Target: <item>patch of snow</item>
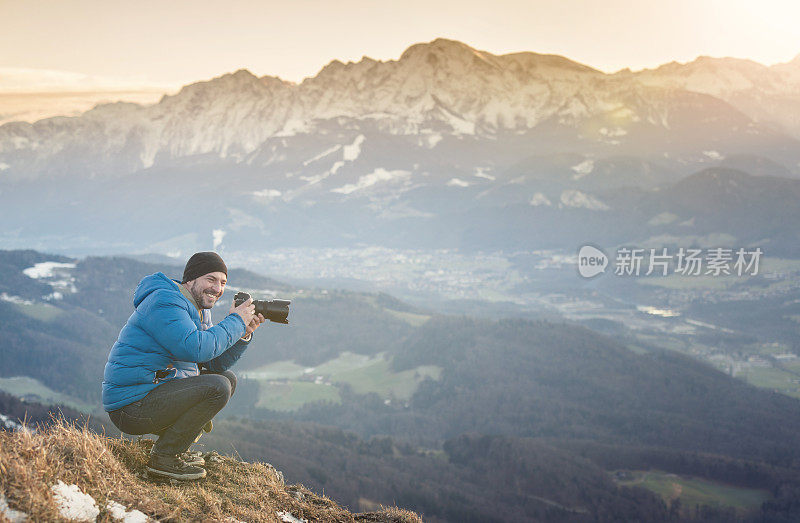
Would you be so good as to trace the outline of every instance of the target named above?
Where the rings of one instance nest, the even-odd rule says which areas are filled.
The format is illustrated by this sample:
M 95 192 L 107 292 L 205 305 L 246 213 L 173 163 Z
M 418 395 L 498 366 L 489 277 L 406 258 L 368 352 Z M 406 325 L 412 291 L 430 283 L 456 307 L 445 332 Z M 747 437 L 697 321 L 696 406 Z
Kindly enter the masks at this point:
M 300 179 L 308 182 L 308 185 L 312 185 L 317 183 L 322 180 L 330 176 L 335 174 L 345 163 L 344 161 L 336 161 L 329 170 L 321 174 L 312 176 L 301 176 Z
M 536 192 L 530 200 L 529 204 L 533 206 L 542 206 L 540 205 L 550 206 L 552 205 L 551 201 L 541 192 Z
M 19 431 L 24 429 L 24 426 L 18 423 L 9 417 L 3 414 L 0 414 L 0 427 L 10 430 L 15 431 Z
M 561 204 L 566 207 L 579 208 L 585 208 L 591 210 L 605 211 L 609 209 L 608 206 L 593 196 L 577 190 L 566 190 L 561 193 L 560 200 Z
M 59 479 L 58 484 L 51 487 L 60 514 L 63 518 L 73 520 L 85 522 L 94 522 L 99 515 L 100 511 L 97 506 L 95 501 L 90 495 L 83 493 L 77 485 L 68 485 Z
M 702 153 L 707 157 L 712 160 L 722 160 L 726 157 L 715 150 L 707 150 Z
M 23 512 L 12 509 L 9 507 L 6 499 L 4 494 L 0 493 L 0 516 L 4 517 L 12 523 L 16 523 L 23 522 L 28 520 L 28 515 Z
M 172 258 L 179 258 L 181 255 L 181 251 L 179 250 L 174 250 L 166 253 L 166 256 Z
M 333 165 L 329 171 L 329 175 L 333 175 L 334 174 L 343 166 L 345 162 L 341 161 L 336 161 Z
M 284 511 L 276 513 L 283 523 L 308 523 L 307 520 L 293 516 L 289 511 Z
M 271 200 L 279 197 L 282 195 L 281 191 L 273 189 L 265 189 L 261 190 L 252 192 L 252 195 L 261 198 L 265 198 Z
M 475 135 L 475 123 L 467 121 L 461 118 L 457 117 L 453 115 L 449 115 L 448 122 L 456 134 L 469 135 Z
M 488 168 L 481 167 L 477 167 L 475 172 L 473 176 L 486 179 L 494 181 L 496 177 L 492 175 L 487 173 Z
M 432 133 L 427 133 L 422 136 L 422 140 L 424 140 L 425 145 L 430 149 L 434 148 L 444 137 L 439 133 L 435 133 L 431 132 Z
M 12 143 L 15 149 L 21 149 L 27 147 L 34 149 L 36 149 L 38 145 L 26 137 L 18 136 L 14 136 L 10 138 Z
M 603 126 L 599 131 L 602 136 L 607 137 L 618 137 L 627 135 L 627 130 L 617 127 L 609 129 Z
M 361 146 L 365 139 L 365 135 L 358 135 L 352 144 L 344 146 L 343 151 L 343 159 L 346 161 L 352 161 L 356 160 L 359 156 L 361 151 Z
M 125 506 L 112 500 L 109 500 L 106 505 L 106 509 L 113 519 L 123 521 L 123 523 L 145 523 L 154 521 L 141 511 L 137 510 L 127 510 Z
M 308 127 L 307 123 L 303 120 L 299 119 L 289 119 L 285 124 L 281 130 L 273 136 L 277 137 L 287 137 L 294 136 L 298 134 L 303 133 L 308 131 Z M 286 146 L 285 140 L 283 143 L 284 147 Z
M 342 145 L 336 145 L 303 162 L 303 165 L 306 166 L 328 155 L 333 153 L 342 148 Z
M 57 280 L 46 282 L 54 289 L 70 293 L 74 293 L 78 291 L 74 284 L 74 278 L 70 278 L 65 280 Z
M 216 251 L 219 246 L 221 245 L 224 238 L 226 234 L 227 234 L 225 230 L 221 229 L 212 229 L 213 245 L 212 250 Z
M 673 222 L 678 219 L 677 215 L 667 212 L 663 212 L 651 218 L 647 223 L 651 226 L 656 226 L 669 224 Z
M 27 268 L 22 271 L 25 275 L 33 279 L 48 278 L 54 277 L 56 269 L 74 269 L 77 265 L 73 263 L 49 262 L 42 262 L 36 264 L 32 267 Z
M 410 171 L 398 170 L 388 171 L 382 168 L 377 168 L 372 173 L 359 177 L 359 180 L 354 184 L 350 184 L 330 190 L 333 192 L 344 194 L 349 194 L 355 191 L 363 189 L 384 181 L 388 181 L 408 177 L 411 173 Z
M 77 290 L 74 284 L 75 278 L 69 276 L 68 271 L 75 268 L 77 264 L 71 263 L 49 262 L 43 262 L 22 270 L 23 274 L 33 279 L 39 279 L 43 280 L 55 290 L 59 292 L 63 298 L 63 293 L 75 293 Z M 52 294 L 48 297 L 44 299 L 57 299 Z M 63 278 L 56 281 L 55 277 Z
M 6 163 L 2 162 L 0 162 L 0 171 L 6 170 L 10 168 L 10 165 Z
M 559 123 L 566 124 L 570 124 L 590 115 L 591 111 L 581 99 L 577 97 L 570 97 L 562 107 L 558 110 L 559 119 Z
M 465 181 L 458 178 L 452 178 L 447 182 L 447 186 L 464 187 L 469 187 L 470 183 Z
M 572 166 L 572 170 L 576 173 L 572 178 L 576 180 L 585 176 L 589 174 L 593 171 L 594 167 L 594 160 L 588 159 L 574 166 Z
M 18 296 L 9 295 L 6 292 L 0 293 L 0 300 L 21 305 L 32 305 L 33 301 L 24 299 Z
M 0 428 L 3 428 L 14 431 L 18 431 L 27 433 L 32 434 L 36 432 L 36 429 L 19 423 L 10 417 L 0 413 Z M 11 380 L 21 379 L 16 377 L 12 377 Z

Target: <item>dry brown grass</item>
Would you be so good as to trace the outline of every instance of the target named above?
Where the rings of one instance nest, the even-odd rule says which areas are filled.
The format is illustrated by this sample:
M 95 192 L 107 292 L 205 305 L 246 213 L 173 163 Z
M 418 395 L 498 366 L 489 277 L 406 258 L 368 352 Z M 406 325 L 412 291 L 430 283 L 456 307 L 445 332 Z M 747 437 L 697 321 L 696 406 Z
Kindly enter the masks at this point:
M 49 488 L 60 480 L 77 486 L 95 499 L 101 511 L 98 521 L 113 521 L 104 508 L 108 500 L 113 500 L 131 509 L 137 509 L 160 521 L 222 521 L 227 520 L 279 522 L 278 512 L 286 512 L 309 521 L 418 523 L 422 521 L 415 513 L 394 508 L 358 514 L 348 512 L 329 499 L 315 494 L 301 485 L 284 486 L 282 475 L 270 465 L 263 463 L 244 463 L 232 458 L 213 454 L 207 458 L 207 478 L 194 482 L 152 482 L 143 473 L 152 441 L 133 441 L 104 437 L 62 421 L 57 422 L 35 433 L 0 431 L 0 493 L 5 495 L 11 508 L 24 512 L 34 521 L 62 521 Z

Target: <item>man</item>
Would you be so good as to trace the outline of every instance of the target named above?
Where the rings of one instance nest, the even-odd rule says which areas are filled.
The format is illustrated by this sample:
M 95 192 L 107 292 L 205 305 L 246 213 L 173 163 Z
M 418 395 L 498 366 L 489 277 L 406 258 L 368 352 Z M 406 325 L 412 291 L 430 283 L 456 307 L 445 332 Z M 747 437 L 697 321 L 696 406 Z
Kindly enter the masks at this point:
M 187 452 L 204 427 L 209 431 L 211 419 L 224 407 L 235 390 L 236 378 L 229 368 L 241 357 L 256 330 L 266 319 L 260 314 L 255 316 L 252 299 L 230 309 L 228 316 L 216 325 L 212 324 L 210 310 L 223 294 L 227 279 L 227 267 L 219 255 L 212 252 L 200 252 L 193 255 L 186 264 L 182 281 L 172 280 L 159 272 L 142 279 L 134 292 L 134 311 L 124 326 L 111 350 L 105 368 L 102 393 L 104 407 L 113 423 L 123 432 L 129 434 L 155 434 L 159 436 L 152 449 L 147 468 L 151 474 L 182 480 L 200 479 L 206 475 L 202 458 Z

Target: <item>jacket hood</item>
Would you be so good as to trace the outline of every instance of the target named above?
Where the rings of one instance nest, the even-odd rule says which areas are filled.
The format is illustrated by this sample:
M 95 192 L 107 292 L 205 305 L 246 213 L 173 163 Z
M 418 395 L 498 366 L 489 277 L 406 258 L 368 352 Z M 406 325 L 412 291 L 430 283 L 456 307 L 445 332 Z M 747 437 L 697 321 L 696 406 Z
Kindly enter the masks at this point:
M 153 292 L 159 290 L 171 290 L 176 292 L 180 292 L 177 286 L 177 283 L 169 278 L 161 272 L 159 272 L 154 274 L 144 277 L 139 283 L 134 293 L 134 307 L 138 307 L 141 302 L 149 295 Z

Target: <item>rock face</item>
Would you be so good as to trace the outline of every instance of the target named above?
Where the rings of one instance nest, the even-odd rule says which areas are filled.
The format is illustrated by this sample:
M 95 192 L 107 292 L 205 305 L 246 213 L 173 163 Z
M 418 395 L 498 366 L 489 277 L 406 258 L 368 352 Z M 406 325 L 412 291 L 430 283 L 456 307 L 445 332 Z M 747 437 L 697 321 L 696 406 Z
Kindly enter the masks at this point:
M 630 131 L 642 127 L 677 132 L 684 128 L 707 128 L 712 120 L 728 133 L 735 127 L 753 133 L 767 133 L 757 124 L 778 124 L 788 133 L 800 136 L 800 61 L 769 68 L 746 60 L 701 58 L 687 65 L 669 64 L 654 70 L 609 75 L 559 56 L 526 52 L 497 56 L 456 41 L 441 39 L 410 46 L 398 60 L 382 62 L 366 57 L 356 63 L 331 62 L 314 77 L 295 85 L 270 76 L 259 78 L 244 70 L 187 86 L 150 107 L 127 103 L 101 105 L 79 117 L 46 119 L 32 124 L 16 122 L 0 126 L 0 165 L 6 177 L 28 177 L 46 174 L 75 174 L 120 175 L 187 157 L 204 154 L 250 162 L 253 154 L 271 138 L 323 133 L 333 123 L 374 127 L 387 134 L 413 137 L 428 136 L 428 145 L 445 137 L 473 136 L 495 140 L 507 133 L 524 133 L 536 129 L 567 128 L 591 143 L 618 145 L 629 140 Z
M 637 73 L 621 72 L 616 76 L 634 79 L 645 85 L 673 89 L 679 89 L 708 94 L 728 102 L 754 120 L 779 126 L 784 131 L 796 137 L 800 136 L 800 54 L 793 61 L 768 67 L 745 59 L 701 57 L 688 64 L 669 63 L 653 70 L 645 70 Z

